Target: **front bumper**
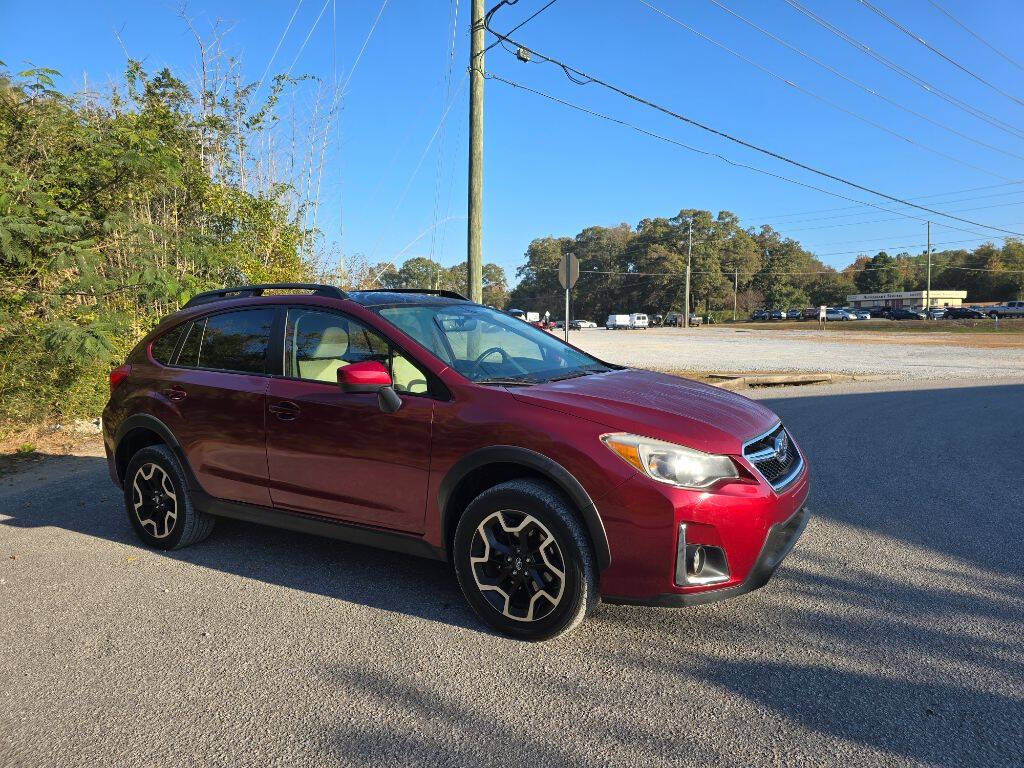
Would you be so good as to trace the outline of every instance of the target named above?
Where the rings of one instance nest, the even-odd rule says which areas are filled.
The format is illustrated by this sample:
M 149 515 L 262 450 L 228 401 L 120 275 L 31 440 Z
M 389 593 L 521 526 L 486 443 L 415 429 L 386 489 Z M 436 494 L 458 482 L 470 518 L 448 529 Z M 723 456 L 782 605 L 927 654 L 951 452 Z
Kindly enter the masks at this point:
M 664 593 L 649 597 L 633 598 L 602 594 L 602 599 L 607 603 L 645 605 L 661 607 L 681 607 L 699 605 L 733 598 L 755 590 L 767 584 L 782 561 L 789 553 L 802 534 L 809 518 L 809 509 L 805 506 L 796 511 L 790 518 L 771 527 L 759 554 L 745 579 L 740 583 L 715 589 L 686 593 Z
M 764 585 L 801 532 L 810 485 L 806 459 L 798 473 L 785 487 L 776 490 L 761 477 L 758 482 L 732 483 L 706 492 L 671 487 L 637 475 L 597 502 L 604 523 L 611 551 L 611 564 L 601 575 L 601 595 L 606 601 L 659 605 L 686 605 L 699 604 L 742 594 Z M 680 577 L 678 569 L 682 525 L 685 529 L 684 544 L 703 547 L 710 563 L 712 551 L 725 561 L 727 578 L 703 583 Z

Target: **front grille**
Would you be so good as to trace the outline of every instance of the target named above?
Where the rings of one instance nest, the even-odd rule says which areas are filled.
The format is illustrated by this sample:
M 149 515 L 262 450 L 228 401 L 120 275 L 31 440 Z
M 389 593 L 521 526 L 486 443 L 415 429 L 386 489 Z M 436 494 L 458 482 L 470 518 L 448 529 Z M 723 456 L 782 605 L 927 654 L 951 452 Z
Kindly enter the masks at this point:
M 789 435 L 785 428 L 780 424 L 773 430 L 745 444 L 743 448 L 743 454 L 774 489 L 779 490 L 789 484 L 799 473 L 802 460 Z

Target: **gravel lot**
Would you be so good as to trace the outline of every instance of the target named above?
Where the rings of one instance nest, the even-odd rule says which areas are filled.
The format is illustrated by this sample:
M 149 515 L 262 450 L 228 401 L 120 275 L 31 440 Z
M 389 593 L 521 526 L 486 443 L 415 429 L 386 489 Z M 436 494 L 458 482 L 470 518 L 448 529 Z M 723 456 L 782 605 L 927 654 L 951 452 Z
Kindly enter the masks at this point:
M 570 342 L 601 358 L 618 364 L 666 370 L 693 370 L 731 372 L 792 370 L 882 376 L 907 380 L 934 379 L 985 379 L 992 376 L 1024 376 L 1024 345 L 998 348 L 979 348 L 971 345 L 992 343 L 988 335 L 913 333 L 874 333 L 869 331 L 740 329 L 721 327 L 703 327 L 693 329 L 655 328 L 644 331 L 611 331 L 592 329 L 570 333 Z
M 1013 479 L 1024 476 L 1024 385 L 950 388 L 876 382 L 760 392 L 785 419 L 812 458 L 814 517 L 799 545 L 769 587 L 737 600 L 682 611 L 605 606 L 577 632 L 557 642 L 529 646 L 489 634 L 471 617 L 445 565 L 229 521 L 199 546 L 169 554 L 139 548 L 99 456 L 51 457 L 0 479 L 0 766 L 387 765 L 515 766 L 580 765 L 1020 766 L 1024 715 L 1024 609 L 1020 492 Z

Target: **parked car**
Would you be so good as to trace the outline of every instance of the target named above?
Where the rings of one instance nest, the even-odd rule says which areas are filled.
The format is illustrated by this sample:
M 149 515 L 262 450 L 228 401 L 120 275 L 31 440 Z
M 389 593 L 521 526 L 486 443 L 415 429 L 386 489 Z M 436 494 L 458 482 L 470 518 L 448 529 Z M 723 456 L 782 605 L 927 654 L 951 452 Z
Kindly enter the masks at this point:
M 766 310 L 756 310 L 751 314 L 751 319 L 755 321 L 767 321 L 770 316 L 769 312 Z
M 862 320 L 868 320 L 872 318 L 870 311 L 863 309 L 855 309 L 851 311 L 855 318 L 855 319 Z
M 596 323 L 591 321 L 585 320 L 578 320 L 573 322 L 578 323 L 581 329 L 589 329 L 598 327 Z
M 819 307 L 813 307 L 811 308 L 805 308 L 801 310 L 801 314 L 800 319 L 804 321 L 808 321 L 817 320 L 819 317 Z
M 927 316 L 931 319 L 941 319 L 946 316 L 947 311 L 946 308 L 934 307 L 927 311 Z
M 666 606 L 692 605 L 739 595 L 763 586 L 796 542 L 807 521 L 808 472 L 804 455 L 777 416 L 763 404 L 697 382 L 603 362 L 529 325 L 445 291 L 342 291 L 334 286 L 273 284 L 200 293 L 145 336 L 110 374 L 110 395 L 101 423 L 111 479 L 122 488 L 129 523 L 146 546 L 176 550 L 209 537 L 218 518 L 227 517 L 388 548 L 403 554 L 449 560 L 469 606 L 486 625 L 517 638 L 539 641 L 576 627 L 603 596 L 609 601 Z M 395 567 L 391 579 L 413 578 L 414 572 Z
M 630 316 L 627 314 L 612 314 L 614 315 L 609 315 L 606 321 L 606 327 L 608 330 L 623 329 L 628 329 L 631 327 L 630 322 Z
M 858 319 L 852 313 L 840 308 L 826 308 L 826 321 L 848 321 Z
M 684 327 L 683 313 L 674 312 L 670 312 L 665 315 L 663 325 L 667 327 Z M 689 316 L 689 325 L 694 326 L 700 326 L 703 322 L 703 318 L 692 311 Z
M 656 314 L 650 317 L 650 326 L 662 326 L 664 321 L 663 315 Z
M 875 319 L 880 318 L 889 318 L 891 311 L 891 307 L 879 306 L 877 307 L 870 307 L 868 310 L 871 318 Z
M 926 316 L 923 310 L 919 310 L 907 307 L 891 308 L 889 315 L 890 319 L 897 320 L 925 320 Z
M 967 307 L 951 307 L 946 310 L 944 317 L 947 319 L 987 319 L 989 316 L 982 311 L 978 309 Z
M 647 315 L 642 313 L 634 313 L 630 315 L 630 328 L 635 329 L 646 330 L 649 326 L 649 319 Z
M 785 319 L 785 313 L 781 310 L 772 310 L 769 314 L 769 320 L 781 320 Z
M 986 312 L 989 317 L 996 318 L 1019 317 L 1024 317 L 1024 301 L 1010 301 L 1003 305 L 987 307 Z
M 801 315 L 801 310 L 797 309 L 790 309 L 785 312 L 786 319 L 791 320 L 796 320 L 800 319 Z

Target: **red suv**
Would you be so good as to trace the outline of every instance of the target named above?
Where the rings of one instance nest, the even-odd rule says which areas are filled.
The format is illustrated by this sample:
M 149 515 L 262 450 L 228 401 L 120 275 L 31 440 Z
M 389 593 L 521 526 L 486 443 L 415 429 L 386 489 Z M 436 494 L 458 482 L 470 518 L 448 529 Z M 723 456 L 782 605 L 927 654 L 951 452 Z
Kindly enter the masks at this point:
M 740 395 L 671 376 L 608 364 L 514 318 L 444 291 L 343 291 L 330 286 L 278 283 L 202 293 L 158 325 L 110 375 L 111 396 L 102 418 L 111 478 L 123 488 L 129 520 L 145 543 L 164 550 L 187 546 L 207 537 L 218 517 L 234 518 L 359 542 L 451 562 L 466 599 L 482 620 L 501 632 L 524 639 L 545 639 L 574 628 L 600 600 L 666 606 L 693 605 L 738 595 L 763 586 L 799 537 L 807 518 L 808 473 L 803 455 L 775 413 Z

